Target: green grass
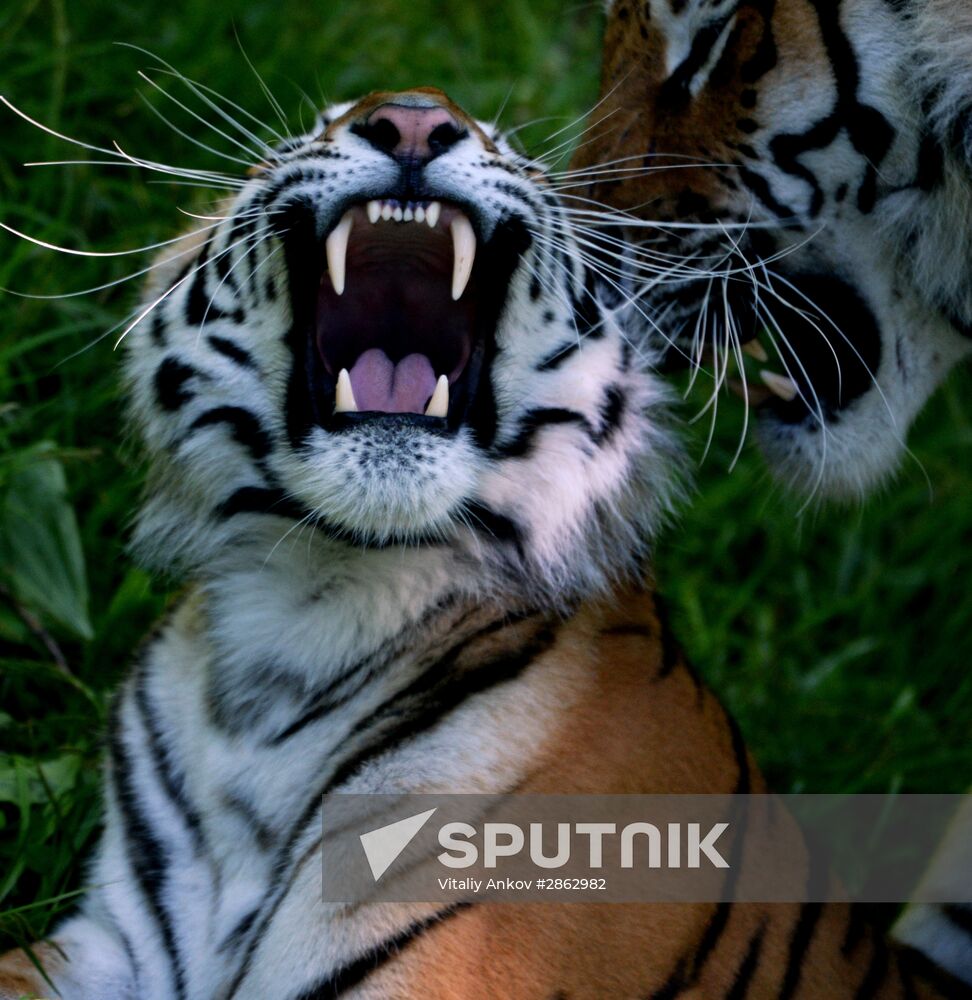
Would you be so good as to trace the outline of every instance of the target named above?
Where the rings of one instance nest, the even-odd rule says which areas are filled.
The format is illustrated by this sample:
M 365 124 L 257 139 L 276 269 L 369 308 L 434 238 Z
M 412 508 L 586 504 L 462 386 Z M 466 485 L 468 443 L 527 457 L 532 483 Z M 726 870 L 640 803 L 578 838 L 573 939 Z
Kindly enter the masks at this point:
M 862 510 L 825 511 L 798 518 L 796 505 L 777 495 L 751 448 L 731 476 L 726 474 L 737 430 L 726 424 L 699 475 L 698 495 L 684 519 L 661 543 L 657 570 L 681 639 L 703 672 L 731 705 L 772 781 L 782 790 L 962 790 L 972 778 L 969 720 L 972 716 L 972 592 L 967 586 L 972 536 L 969 377 L 965 371 L 933 402 L 914 435 L 915 461 L 892 488 Z M 94 295 L 48 302 L 0 296 L 0 933 L 7 940 L 42 934 L 80 880 L 79 860 L 97 835 L 98 747 L 110 691 L 167 599 L 166 583 L 148 578 L 125 555 L 126 531 L 139 491 L 138 456 L 121 434 L 116 355 L 100 336 L 132 307 L 133 285 L 123 285 Z M 221 165 L 163 126 L 137 97 L 146 87 L 134 74 L 151 60 L 112 43 L 141 44 L 263 117 L 272 114 L 240 52 L 235 36 L 298 124 L 314 104 L 379 88 L 436 83 L 475 113 L 516 126 L 547 115 L 559 119 L 523 129 L 531 149 L 592 103 L 597 89 L 598 5 L 540 0 L 379 0 L 312 5 L 303 0 L 253 0 L 233 6 L 194 2 L 17 0 L 0 11 L 0 92 L 57 130 L 106 146 L 116 139 L 132 153 L 198 168 Z M 85 167 L 24 169 L 24 160 L 72 158 L 77 152 L 4 113 L 0 117 L 0 219 L 51 242 L 106 251 L 167 239 L 185 220 L 174 209 L 202 205 L 203 194 L 154 182 L 141 171 Z M 0 286 L 46 296 L 104 283 L 136 269 L 135 260 L 64 258 L 0 234 Z M 702 439 L 692 434 L 692 453 L 701 455 Z

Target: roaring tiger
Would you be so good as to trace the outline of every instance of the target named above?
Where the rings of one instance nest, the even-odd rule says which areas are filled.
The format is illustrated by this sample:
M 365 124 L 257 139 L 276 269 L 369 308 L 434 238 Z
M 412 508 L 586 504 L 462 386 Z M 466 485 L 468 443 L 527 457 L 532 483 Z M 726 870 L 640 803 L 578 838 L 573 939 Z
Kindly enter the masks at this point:
M 864 494 L 893 470 L 904 452 L 907 428 L 941 379 L 972 348 L 972 5 L 955 0 L 609 0 L 600 101 L 576 158 L 578 196 L 609 205 L 634 223 L 631 231 L 653 257 L 693 261 L 680 283 L 634 282 L 628 290 L 658 337 L 668 338 L 670 362 L 712 365 L 719 386 L 739 367 L 749 387 L 737 386 L 758 411 L 759 441 L 773 471 L 799 492 L 851 498 Z M 762 370 L 746 379 L 744 364 Z
M 761 792 L 765 787 L 734 723 L 684 662 L 645 581 L 648 541 L 672 503 L 678 454 L 665 423 L 665 398 L 644 349 L 633 349 L 581 251 L 579 233 L 543 170 L 434 89 L 378 94 L 327 111 L 309 134 L 266 153 L 222 215 L 172 248 L 126 341 L 132 408 L 152 469 L 136 538 L 144 559 L 194 582 L 139 656 L 115 703 L 107 741 L 105 827 L 81 910 L 32 951 L 63 1000 L 321 1000 L 332 997 L 521 1000 L 696 997 L 897 998 L 968 995 L 915 951 L 890 947 L 851 906 L 815 904 L 469 905 L 326 905 L 320 898 L 320 803 L 325 792 Z M 0 997 L 51 993 L 27 953 L 0 960 Z

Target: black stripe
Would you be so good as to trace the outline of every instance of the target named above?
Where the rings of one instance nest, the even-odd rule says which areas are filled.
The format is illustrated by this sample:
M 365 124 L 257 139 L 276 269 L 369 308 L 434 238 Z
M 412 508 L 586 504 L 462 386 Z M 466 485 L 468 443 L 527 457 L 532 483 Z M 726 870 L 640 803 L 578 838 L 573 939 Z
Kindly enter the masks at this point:
M 530 451 L 535 437 L 546 427 L 569 424 L 575 424 L 583 428 L 590 436 L 593 432 L 590 423 L 581 413 L 565 408 L 537 408 L 527 412 L 520 422 L 516 436 L 509 442 L 496 446 L 496 453 L 505 457 L 522 457 Z
M 182 1000 L 186 994 L 185 978 L 176 944 L 173 921 L 162 900 L 162 890 L 169 862 L 164 846 L 157 838 L 148 819 L 141 810 L 131 765 L 122 732 L 122 702 L 119 696 L 114 705 L 109 726 L 108 743 L 113 778 L 129 860 L 148 907 L 157 925 L 162 944 L 171 965 L 175 1000 Z
M 287 497 L 282 490 L 263 487 L 242 487 L 234 492 L 230 497 L 218 506 L 215 512 L 218 517 L 227 518 L 246 513 L 259 513 L 291 518 L 298 521 L 304 519 L 309 513 Z
M 516 547 L 518 554 L 522 557 L 525 553 L 525 548 L 522 530 L 514 521 L 494 511 L 481 502 L 468 502 L 463 509 L 468 516 L 472 519 L 474 528 L 489 535 L 498 541 L 511 543 Z
M 186 795 L 184 775 L 176 771 L 172 761 L 172 756 L 166 745 L 151 703 L 148 690 L 148 668 L 143 662 L 137 670 L 134 683 L 134 702 L 147 734 L 153 769 L 168 797 L 177 810 L 190 833 L 197 850 L 201 850 L 204 846 L 201 818 Z
M 600 408 L 600 427 L 594 439 L 594 444 L 601 445 L 609 443 L 620 426 L 624 413 L 626 402 L 625 396 L 619 387 L 612 385 L 606 390 L 604 399 Z
M 208 336 L 207 341 L 212 349 L 222 354 L 242 367 L 249 368 L 256 368 L 251 354 L 234 341 L 228 338 L 213 334 Z
M 537 629 L 524 645 L 514 650 L 505 650 L 455 677 L 452 670 L 461 655 L 474 643 L 510 625 L 510 619 L 504 618 L 489 625 L 456 644 L 410 685 L 387 700 L 353 729 L 349 737 L 380 727 L 383 721 L 393 720 L 391 727 L 382 731 L 336 770 L 324 790 L 324 796 L 344 784 L 375 758 L 393 746 L 421 735 L 470 698 L 500 684 L 513 680 L 554 644 L 556 637 L 554 630 L 546 625 Z M 409 712 L 408 702 L 416 703 L 416 707 Z
M 557 347 L 535 366 L 538 372 L 543 372 L 556 370 L 574 354 L 580 349 L 581 345 L 579 334 L 577 339 L 568 342 Z
M 600 408 L 600 426 L 596 430 L 582 413 L 566 408 L 538 408 L 528 411 L 520 421 L 516 436 L 507 443 L 496 446 L 494 450 L 497 455 L 504 457 L 523 457 L 531 451 L 535 438 L 545 427 L 574 424 L 582 428 L 594 444 L 599 446 L 608 442 L 619 426 L 624 410 L 625 398 L 619 387 L 612 385 L 606 389 Z
M 886 981 L 889 970 L 889 955 L 887 942 L 882 935 L 873 934 L 872 956 L 863 980 L 855 994 L 855 1000 L 871 1000 L 878 995 L 879 991 Z
M 944 917 L 955 927 L 963 932 L 972 938 L 972 906 L 959 904 L 946 904 L 941 907 L 941 911 Z
M 867 917 L 867 909 L 864 904 L 855 903 L 848 905 L 848 923 L 841 949 L 841 954 L 845 957 L 849 957 L 864 938 L 869 928 L 869 921 Z
M 817 902 L 802 903 L 797 921 L 792 932 L 789 945 L 787 963 L 778 1000 L 786 1000 L 793 996 L 798 987 L 806 955 L 823 910 L 822 904 Z
M 754 171 L 739 164 L 737 168 L 740 179 L 750 191 L 761 203 L 781 220 L 791 220 L 794 216 L 794 211 L 776 200 L 766 178 Z
M 297 995 L 292 1000 L 333 1000 L 357 986 L 391 960 L 398 957 L 403 950 L 431 929 L 468 908 L 470 904 L 466 903 L 451 906 L 411 925 L 394 937 L 389 939 L 343 967 L 320 982 Z
M 744 1000 L 757 968 L 766 927 L 764 922 L 751 940 L 746 953 L 734 977 L 732 985 L 725 996 L 725 1000 Z
M 607 636 L 630 637 L 637 637 L 644 638 L 655 641 L 658 637 L 656 631 L 650 626 L 638 623 L 628 623 L 605 628 L 601 630 L 601 634 Z
M 680 960 L 666 982 L 661 987 L 650 994 L 648 1000 L 671 1000 L 689 986 L 685 976 L 684 960 Z
M 654 599 L 655 612 L 660 628 L 660 639 L 662 648 L 661 669 L 658 675 L 661 680 L 668 677 L 682 661 L 681 651 L 671 625 L 666 604 L 656 595 Z M 697 684 L 700 683 L 694 672 L 690 671 L 695 678 Z M 736 724 L 730 719 L 730 727 Z
M 400 656 L 413 641 L 416 634 L 428 633 L 434 620 L 457 604 L 459 599 L 457 594 L 453 594 L 439 602 L 416 622 L 412 623 L 381 645 L 377 651 L 362 658 L 313 693 L 305 703 L 309 707 L 295 721 L 269 741 L 269 746 L 279 746 L 311 724 L 336 710 L 352 699 L 377 676 L 386 672 L 391 661 Z M 335 698 L 337 690 L 355 678 L 356 682 Z M 471 612 L 460 617 L 453 625 L 453 630 L 461 626 Z
M 206 411 L 196 418 L 190 428 L 189 432 L 225 423 L 232 429 L 234 439 L 248 451 L 255 460 L 259 461 L 267 456 L 273 447 L 270 437 L 254 414 L 245 408 L 237 406 L 221 406 Z
M 723 17 L 703 27 L 696 32 L 688 55 L 664 83 L 659 91 L 658 100 L 666 103 L 680 105 L 687 101 L 690 95 L 689 86 L 709 57 L 715 44 L 726 27 L 731 17 L 735 15 L 735 7 L 731 7 Z
M 190 282 L 185 304 L 185 321 L 190 326 L 202 326 L 204 322 L 210 322 L 229 318 L 238 323 L 242 323 L 244 316 L 239 307 L 230 314 L 217 306 L 206 290 L 206 283 L 208 272 L 207 265 L 212 247 L 210 239 L 205 245 L 199 258 L 196 271 Z
M 172 356 L 167 356 L 160 364 L 154 375 L 154 385 L 157 402 L 166 411 L 174 413 L 193 398 L 193 392 L 185 385 L 192 377 L 204 377 L 196 369 Z

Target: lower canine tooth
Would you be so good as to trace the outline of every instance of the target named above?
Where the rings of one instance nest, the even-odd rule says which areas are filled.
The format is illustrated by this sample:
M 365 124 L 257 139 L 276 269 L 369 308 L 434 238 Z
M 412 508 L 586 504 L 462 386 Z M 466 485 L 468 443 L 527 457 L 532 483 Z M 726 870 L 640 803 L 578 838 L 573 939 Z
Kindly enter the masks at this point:
M 351 412 L 358 412 L 358 407 L 355 400 L 349 374 L 346 369 L 341 369 L 338 376 L 335 397 L 334 413 Z
M 760 371 L 760 378 L 770 391 L 787 402 L 791 401 L 797 397 L 798 393 L 798 388 L 792 379 L 764 369 Z
M 765 363 L 770 359 L 763 345 L 758 340 L 754 339 L 742 345 L 743 352 L 761 363 Z
M 466 216 L 460 214 L 455 217 L 450 226 L 453 238 L 454 254 L 454 265 L 452 285 L 452 300 L 458 300 L 464 292 L 472 272 L 476 251 L 476 237 L 471 225 Z
M 433 394 L 425 411 L 425 415 L 444 418 L 448 416 L 449 398 L 449 384 L 448 377 L 444 374 L 439 377 Z
M 339 297 L 344 292 L 346 276 L 346 256 L 348 243 L 353 221 L 353 214 L 349 211 L 344 216 L 326 240 L 326 254 L 328 270 L 334 290 Z

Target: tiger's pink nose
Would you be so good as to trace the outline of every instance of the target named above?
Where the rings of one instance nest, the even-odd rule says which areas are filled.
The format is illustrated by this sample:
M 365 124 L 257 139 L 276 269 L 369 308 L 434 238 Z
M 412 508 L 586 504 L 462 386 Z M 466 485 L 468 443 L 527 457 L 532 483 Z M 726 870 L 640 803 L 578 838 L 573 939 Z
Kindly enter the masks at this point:
M 437 105 L 417 106 L 389 103 L 378 107 L 368 118 L 362 134 L 374 146 L 397 160 L 413 164 L 425 163 L 444 152 L 461 139 L 465 133 L 461 126 L 447 110 Z

